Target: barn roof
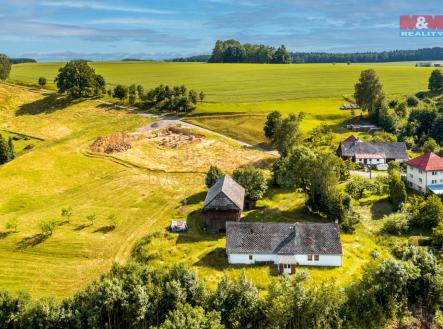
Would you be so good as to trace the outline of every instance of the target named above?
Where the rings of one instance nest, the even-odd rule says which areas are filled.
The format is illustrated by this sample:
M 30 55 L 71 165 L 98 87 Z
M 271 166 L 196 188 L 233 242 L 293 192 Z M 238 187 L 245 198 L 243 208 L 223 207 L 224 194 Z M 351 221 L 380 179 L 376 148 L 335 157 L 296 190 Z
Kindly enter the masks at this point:
M 406 164 L 419 169 L 426 171 L 434 171 L 443 170 L 443 158 L 439 156 L 432 152 L 429 152 L 413 159 L 409 160 Z
M 243 210 L 244 203 L 245 189 L 233 179 L 229 175 L 225 175 L 219 180 L 209 189 L 204 202 L 204 210 L 211 209 L 211 203 L 216 197 L 222 193 L 235 205 L 238 209 Z
M 406 145 L 404 142 L 363 142 L 358 139 L 356 140 L 346 141 L 346 140 L 340 143 L 340 150 L 341 156 L 352 157 L 356 154 L 384 154 L 386 158 L 391 159 L 408 159 L 408 155 Z
M 302 254 L 342 254 L 342 248 L 339 233 L 338 225 L 334 223 L 270 223 L 248 222 L 226 222 L 226 234 L 227 238 L 226 247 L 228 253 L 261 254 L 277 254 L 281 255 Z

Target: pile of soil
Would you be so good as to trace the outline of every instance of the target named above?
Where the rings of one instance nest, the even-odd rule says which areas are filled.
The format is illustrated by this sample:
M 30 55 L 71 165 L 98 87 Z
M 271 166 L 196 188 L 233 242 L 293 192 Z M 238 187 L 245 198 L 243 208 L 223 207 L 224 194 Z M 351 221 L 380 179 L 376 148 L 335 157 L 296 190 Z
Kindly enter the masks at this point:
M 134 139 L 132 136 L 126 133 L 118 132 L 120 133 L 116 133 L 103 137 L 98 137 L 90 147 L 93 152 L 98 152 L 105 153 L 109 154 L 118 152 L 122 152 L 133 147 L 130 142 Z

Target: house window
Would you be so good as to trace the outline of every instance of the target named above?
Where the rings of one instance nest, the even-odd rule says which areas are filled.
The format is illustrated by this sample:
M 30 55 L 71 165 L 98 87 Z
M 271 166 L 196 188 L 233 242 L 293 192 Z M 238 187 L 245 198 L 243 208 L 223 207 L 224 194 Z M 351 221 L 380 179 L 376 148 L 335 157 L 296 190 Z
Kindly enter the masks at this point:
M 312 261 L 312 255 L 308 255 L 308 257 L 307 255 L 308 261 Z
M 422 170 L 419 170 L 420 175 L 422 172 Z
M 437 184 L 437 180 L 432 180 L 432 184 Z
M 291 268 L 290 264 L 284 264 L 284 269 L 290 269 Z
M 413 178 L 414 177 L 413 174 L 410 174 L 410 177 Z
M 422 178 L 419 178 L 419 182 L 423 182 Z
M 432 175 L 435 176 L 437 175 L 437 171 L 432 171 Z
M 315 261 L 319 261 L 319 255 L 314 255 L 314 259 Z
M 253 260 L 253 255 L 249 255 L 249 260 Z

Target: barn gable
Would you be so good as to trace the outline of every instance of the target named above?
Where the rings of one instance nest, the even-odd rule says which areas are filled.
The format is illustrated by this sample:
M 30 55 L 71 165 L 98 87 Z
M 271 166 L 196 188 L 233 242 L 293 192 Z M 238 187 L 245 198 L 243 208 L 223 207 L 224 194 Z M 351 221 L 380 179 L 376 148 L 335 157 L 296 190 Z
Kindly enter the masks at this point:
M 210 210 L 243 210 L 244 203 L 244 199 L 245 191 L 243 187 L 236 182 L 229 176 L 225 175 L 213 186 L 209 190 L 206 197 L 203 208 L 205 211 Z

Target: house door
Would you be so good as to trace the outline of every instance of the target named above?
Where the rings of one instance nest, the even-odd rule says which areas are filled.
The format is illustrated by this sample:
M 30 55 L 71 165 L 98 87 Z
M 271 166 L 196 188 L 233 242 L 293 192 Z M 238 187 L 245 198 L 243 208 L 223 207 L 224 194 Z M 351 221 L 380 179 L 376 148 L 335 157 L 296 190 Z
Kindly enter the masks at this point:
M 283 267 L 284 268 L 283 273 L 288 274 L 292 274 L 292 269 L 291 264 L 284 264 Z

